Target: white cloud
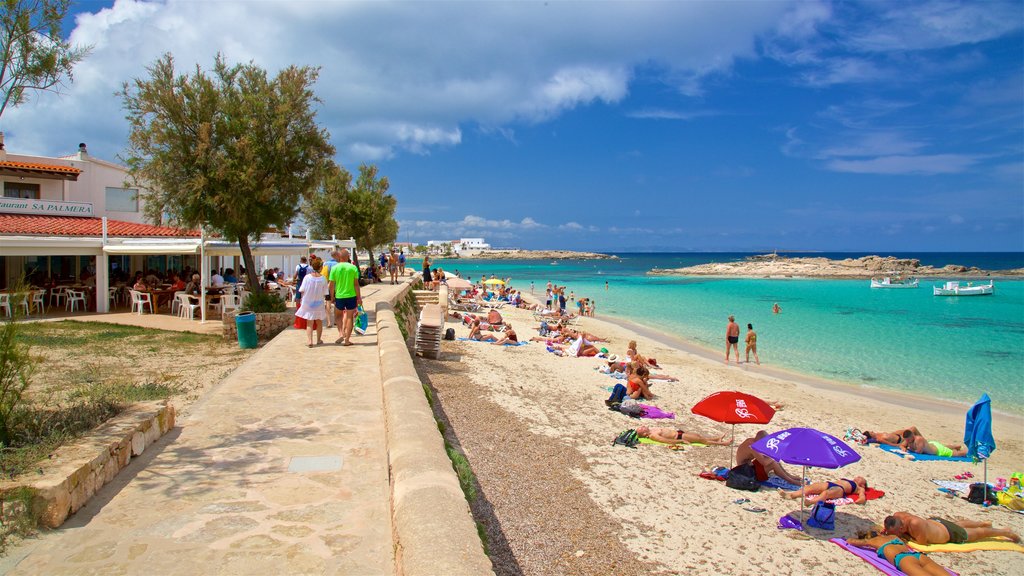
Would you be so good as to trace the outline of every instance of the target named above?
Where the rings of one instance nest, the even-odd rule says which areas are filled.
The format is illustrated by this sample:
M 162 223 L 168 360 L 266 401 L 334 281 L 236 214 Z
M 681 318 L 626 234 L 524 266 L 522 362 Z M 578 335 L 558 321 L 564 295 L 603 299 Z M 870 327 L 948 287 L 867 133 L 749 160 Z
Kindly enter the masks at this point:
M 584 229 L 583 226 L 576 222 L 571 221 L 566 223 L 558 226 L 558 228 L 563 230 L 580 231 Z
M 827 167 L 832 170 L 842 172 L 878 174 L 910 174 L 923 175 L 952 174 L 964 172 L 976 163 L 978 159 L 972 156 L 959 154 L 936 154 L 934 155 L 904 156 L 886 156 L 863 160 L 846 160 L 836 159 L 828 162 Z
M 894 8 L 881 14 L 845 41 L 851 47 L 865 51 L 901 51 L 935 49 L 990 40 L 1022 29 L 1020 2 L 999 2 L 990 0 L 983 2 L 965 2 L 943 1 L 881 4 Z
M 320 78 L 314 89 L 322 101 L 318 119 L 329 130 L 343 164 L 388 158 L 403 151 L 419 154 L 461 144 L 463 126 L 476 125 L 511 136 L 508 124 L 544 121 L 575 107 L 621 101 L 627 94 L 636 66 L 657 67 L 663 81 L 684 92 L 698 92 L 705 77 L 728 71 L 737 59 L 756 56 L 757 38 L 782 26 L 778 34 L 795 35 L 818 17 L 806 2 L 761 2 L 746 4 L 682 2 L 500 3 L 291 1 L 279 2 L 165 0 L 159 2 L 117 0 L 111 8 L 78 16 L 70 41 L 95 46 L 91 55 L 75 69 L 75 79 L 62 98 L 48 93 L 3 116 L 9 151 L 48 154 L 74 152 L 79 141 L 87 141 L 93 154 L 111 159 L 124 148 L 127 130 L 120 99 L 113 96 L 123 82 L 146 75 L 145 68 L 166 52 L 174 54 L 179 71 L 191 72 L 197 64 L 209 70 L 218 51 L 231 63 L 252 61 L 272 72 L 291 64 L 320 66 Z

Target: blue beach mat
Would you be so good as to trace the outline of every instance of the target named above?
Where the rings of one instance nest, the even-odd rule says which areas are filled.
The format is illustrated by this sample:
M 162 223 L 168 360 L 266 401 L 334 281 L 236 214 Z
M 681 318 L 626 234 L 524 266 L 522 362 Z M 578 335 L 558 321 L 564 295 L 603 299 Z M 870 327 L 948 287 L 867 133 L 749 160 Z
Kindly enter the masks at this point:
M 800 485 L 792 484 L 777 476 L 770 476 L 767 481 L 762 481 L 761 485 L 768 488 L 777 488 L 789 491 L 800 490 Z
M 925 460 L 929 461 L 936 460 L 940 461 L 963 462 L 973 462 L 972 458 L 967 456 L 957 457 L 942 457 L 934 455 L 914 453 L 909 453 L 896 447 L 883 444 L 876 444 L 880 449 L 903 458 L 908 456 L 912 456 L 914 460 L 920 461 Z

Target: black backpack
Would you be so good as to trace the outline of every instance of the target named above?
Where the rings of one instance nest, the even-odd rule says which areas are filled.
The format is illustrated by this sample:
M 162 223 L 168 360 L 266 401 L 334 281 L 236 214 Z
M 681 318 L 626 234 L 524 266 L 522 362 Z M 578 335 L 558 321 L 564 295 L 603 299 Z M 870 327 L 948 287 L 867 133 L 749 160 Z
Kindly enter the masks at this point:
M 447 328 L 444 334 L 444 340 L 450 340 L 450 341 L 455 339 L 455 330 L 452 328 Z
M 747 463 L 738 465 L 731 469 L 728 474 L 726 480 L 726 486 L 734 489 L 752 491 L 757 492 L 761 486 L 756 477 L 756 472 L 752 464 Z

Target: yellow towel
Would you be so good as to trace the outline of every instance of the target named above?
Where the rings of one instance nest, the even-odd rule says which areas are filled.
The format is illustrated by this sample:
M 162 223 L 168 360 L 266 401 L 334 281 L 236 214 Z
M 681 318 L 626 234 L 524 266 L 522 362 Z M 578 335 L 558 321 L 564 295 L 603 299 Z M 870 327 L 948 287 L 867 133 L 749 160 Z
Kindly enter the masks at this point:
M 953 543 L 924 545 L 914 542 L 908 542 L 908 546 L 918 551 L 929 553 L 936 552 L 966 552 L 982 550 L 1000 550 L 1021 552 L 1024 553 L 1024 546 L 1001 538 L 991 538 L 980 541 L 962 544 L 951 544 Z

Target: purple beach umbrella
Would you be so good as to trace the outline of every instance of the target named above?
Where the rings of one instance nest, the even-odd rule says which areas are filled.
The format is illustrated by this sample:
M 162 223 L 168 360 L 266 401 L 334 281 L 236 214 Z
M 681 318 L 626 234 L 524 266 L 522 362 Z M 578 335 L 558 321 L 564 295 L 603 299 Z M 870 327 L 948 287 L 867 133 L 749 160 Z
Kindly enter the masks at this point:
M 751 448 L 778 461 L 803 467 L 802 478 L 806 476 L 806 467 L 816 467 L 836 469 L 858 461 L 862 458 L 847 444 L 832 435 L 810 428 L 791 428 L 768 435 L 752 444 Z M 801 511 L 800 520 L 802 523 L 805 501 L 802 485 L 801 490 Z

